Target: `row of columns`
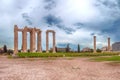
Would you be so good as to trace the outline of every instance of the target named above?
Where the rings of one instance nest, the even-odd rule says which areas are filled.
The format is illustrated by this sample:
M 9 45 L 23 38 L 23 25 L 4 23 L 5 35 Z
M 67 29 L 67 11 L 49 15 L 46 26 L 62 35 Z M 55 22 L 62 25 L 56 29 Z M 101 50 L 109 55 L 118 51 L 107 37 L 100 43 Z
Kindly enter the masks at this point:
M 37 34 L 37 52 L 42 52 L 41 41 L 41 30 L 39 29 L 33 28 L 29 28 L 25 27 L 24 29 L 18 29 L 17 25 L 15 25 L 14 28 L 14 52 L 15 54 L 18 53 L 18 32 L 22 32 L 22 52 L 27 52 L 27 32 L 31 33 L 30 34 L 30 52 L 35 52 L 36 50 L 36 32 Z
M 29 28 L 25 27 L 24 29 L 18 29 L 17 25 L 15 25 L 14 28 L 14 53 L 18 53 L 18 33 L 19 31 L 22 32 L 22 52 L 27 52 L 27 32 L 30 32 L 30 52 L 36 52 L 36 32 L 37 34 L 37 52 L 42 52 L 41 41 L 41 30 L 39 29 L 33 28 Z M 49 53 L 49 33 L 52 33 L 53 35 L 53 53 L 56 53 L 55 46 L 56 42 L 55 39 L 56 41 L 55 36 L 55 31 L 51 30 L 47 30 L 46 33 L 46 53 Z M 92 37 L 94 38 L 94 42 L 93 40 L 94 44 L 93 42 L 94 48 L 93 50 L 95 54 L 96 52 L 96 36 Z M 108 50 L 109 52 L 111 47 L 110 46 L 110 38 L 108 38 Z
M 41 43 L 42 42 L 41 37 L 41 32 L 43 32 L 39 29 L 34 28 L 30 28 L 24 27 L 24 29 L 18 29 L 18 27 L 16 24 L 14 27 L 14 52 L 15 54 L 18 53 L 18 32 L 22 32 L 22 52 L 27 52 L 27 32 L 31 33 L 30 34 L 30 52 L 36 52 L 36 32 L 37 34 L 37 52 L 42 52 L 42 48 Z M 48 38 L 49 34 L 49 33 L 53 33 L 53 53 L 56 53 L 55 47 L 56 43 L 55 38 L 55 31 L 51 30 L 47 30 L 46 33 L 46 50 L 47 54 L 49 51 L 49 36 Z
M 94 35 L 93 40 L 94 44 L 93 42 L 94 47 L 93 52 L 96 53 L 97 52 L 96 49 L 96 35 L 95 37 Z M 110 42 L 110 38 L 108 38 L 108 48 L 107 46 L 108 50 L 106 51 L 110 52 L 111 51 Z

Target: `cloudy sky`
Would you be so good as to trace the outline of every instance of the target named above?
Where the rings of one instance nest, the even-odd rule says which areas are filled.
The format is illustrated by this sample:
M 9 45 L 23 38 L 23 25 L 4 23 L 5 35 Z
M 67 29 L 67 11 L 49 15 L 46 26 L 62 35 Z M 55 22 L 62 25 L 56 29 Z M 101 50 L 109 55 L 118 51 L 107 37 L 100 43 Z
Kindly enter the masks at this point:
M 57 46 L 61 47 L 66 46 L 65 44 L 69 43 L 73 49 L 78 44 L 80 44 L 82 48 L 83 47 L 92 47 L 93 41 L 92 43 L 93 35 L 97 35 L 97 44 L 98 48 L 102 47 L 107 45 L 107 37 L 111 36 L 111 42 L 113 43 L 117 41 L 120 41 L 120 34 L 119 36 L 120 30 L 120 0 L 0 0 L 0 47 L 2 47 L 5 43 L 9 48 L 13 48 L 13 32 L 14 24 L 18 24 L 19 28 L 23 28 L 24 26 L 41 28 L 42 32 L 42 45 L 44 50 L 45 48 L 45 32 L 47 29 L 51 29 L 56 31 L 56 34 Z M 19 33 L 19 49 L 21 46 L 21 33 Z M 52 36 L 50 33 L 50 44 L 52 44 Z M 28 38 L 29 38 L 29 34 L 28 33 Z M 29 43 L 29 39 L 28 40 L 28 45 Z

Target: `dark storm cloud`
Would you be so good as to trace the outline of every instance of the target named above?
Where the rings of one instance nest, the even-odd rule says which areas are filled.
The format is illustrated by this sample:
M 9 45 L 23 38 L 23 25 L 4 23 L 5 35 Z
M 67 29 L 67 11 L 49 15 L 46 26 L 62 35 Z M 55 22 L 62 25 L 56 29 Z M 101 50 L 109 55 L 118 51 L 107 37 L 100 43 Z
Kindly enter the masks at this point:
M 62 21 L 59 17 L 56 17 L 52 15 L 48 15 L 44 17 L 45 23 L 46 23 L 50 26 L 49 27 L 55 26 L 60 29 L 64 31 L 68 34 L 72 34 L 72 32 L 76 31 L 72 28 L 66 27 L 65 26 Z
M 114 37 L 115 40 L 120 40 L 120 34 L 119 36 L 120 30 L 120 19 L 115 20 L 111 25 L 108 25 L 110 26 L 106 29 L 101 30 L 101 34 L 107 34 Z
M 47 23 L 51 26 L 55 25 L 63 23 L 61 22 L 63 21 L 59 18 L 52 15 L 48 15 L 44 17 L 46 23 Z

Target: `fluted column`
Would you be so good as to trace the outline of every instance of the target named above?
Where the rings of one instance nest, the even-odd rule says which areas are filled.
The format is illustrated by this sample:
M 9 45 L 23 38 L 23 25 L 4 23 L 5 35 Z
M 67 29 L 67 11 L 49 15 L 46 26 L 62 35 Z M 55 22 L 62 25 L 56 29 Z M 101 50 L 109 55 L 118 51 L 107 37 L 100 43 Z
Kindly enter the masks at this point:
M 30 32 L 30 52 L 33 52 L 33 46 L 32 42 L 33 42 L 32 38 L 32 34 L 33 34 L 31 30 Z
M 21 47 L 23 53 L 24 51 L 23 52 L 24 40 L 24 29 L 22 32 L 22 46 Z
M 53 32 L 53 53 L 56 53 L 56 48 L 55 50 L 56 45 L 55 36 L 55 32 Z
M 93 43 L 94 47 L 94 53 L 96 53 L 96 36 L 94 36 L 94 45 Z
M 36 52 L 36 36 L 35 27 L 33 30 L 33 52 Z
M 27 27 L 25 27 L 22 32 L 22 50 L 23 52 L 27 52 Z
M 38 31 L 37 36 L 37 51 L 42 53 L 41 40 L 41 31 Z
M 36 45 L 36 36 L 35 38 L 36 34 L 35 36 L 36 31 L 35 33 L 35 28 L 33 28 L 30 33 L 30 52 L 36 52 L 36 47 L 35 49 Z
M 108 38 L 108 50 L 110 53 L 110 38 Z
M 18 52 L 18 28 L 16 24 L 14 27 L 14 54 L 17 54 Z
M 49 41 L 48 32 L 46 32 L 46 53 L 49 53 L 49 48 L 48 50 L 49 45 Z

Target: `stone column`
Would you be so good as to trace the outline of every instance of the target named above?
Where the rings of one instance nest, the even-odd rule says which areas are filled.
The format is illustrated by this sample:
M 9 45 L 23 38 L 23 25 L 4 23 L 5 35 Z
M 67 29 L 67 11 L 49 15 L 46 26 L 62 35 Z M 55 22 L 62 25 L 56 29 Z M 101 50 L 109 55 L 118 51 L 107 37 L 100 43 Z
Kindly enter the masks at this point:
M 30 52 L 36 52 L 36 47 L 35 49 L 36 45 L 36 36 L 35 38 L 36 34 L 35 36 L 36 31 L 35 33 L 35 28 L 32 28 L 31 32 L 30 33 Z
M 31 29 L 30 34 L 30 52 L 33 52 L 33 47 L 32 49 L 33 45 L 32 42 L 33 42 L 32 38 L 32 34 L 33 34 Z
M 96 53 L 96 36 L 94 36 L 94 53 Z
M 27 27 L 25 27 L 22 32 L 22 50 L 23 52 L 27 52 Z
M 23 52 L 24 41 L 24 30 L 22 30 L 22 46 L 21 49 L 23 53 L 24 51 Z
M 49 44 L 49 42 L 48 31 L 46 33 L 46 53 L 49 53 L 49 48 L 48 50 Z
M 37 36 L 37 51 L 42 53 L 41 40 L 41 31 L 38 31 Z
M 18 52 L 18 28 L 16 24 L 14 27 L 14 54 L 17 54 Z
M 110 38 L 108 38 L 108 50 L 110 53 L 110 47 L 111 49 L 110 44 Z
M 36 52 L 36 32 L 34 27 L 33 32 L 33 52 Z
M 53 53 L 56 53 L 56 48 L 55 50 L 56 45 L 55 36 L 55 32 L 53 32 Z

